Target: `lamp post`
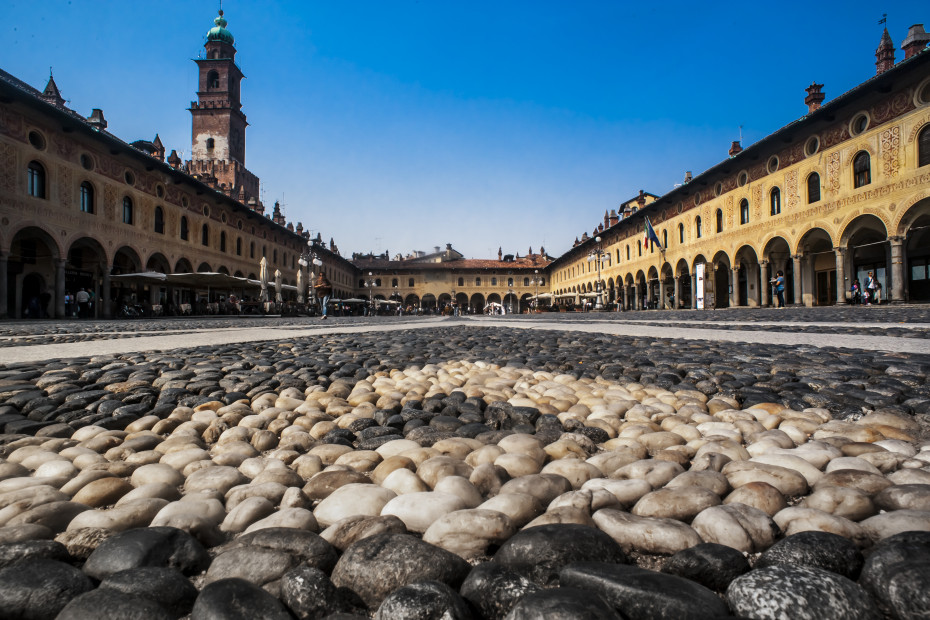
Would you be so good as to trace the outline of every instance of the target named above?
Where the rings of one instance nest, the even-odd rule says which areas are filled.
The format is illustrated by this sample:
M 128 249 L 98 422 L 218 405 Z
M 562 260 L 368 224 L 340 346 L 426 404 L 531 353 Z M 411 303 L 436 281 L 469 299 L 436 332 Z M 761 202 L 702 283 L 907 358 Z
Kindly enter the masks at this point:
M 453 312 L 453 316 L 458 316 L 458 308 L 456 304 L 456 291 L 453 287 L 451 290 L 451 299 L 450 304 L 452 308 Z
M 322 266 L 322 262 L 318 257 L 313 249 L 313 240 L 307 240 L 307 249 L 299 256 L 298 263 L 301 269 L 310 265 L 317 267 Z M 314 282 L 315 274 L 312 268 L 310 268 L 307 283 L 309 290 L 312 294 L 313 301 L 311 305 L 316 306 L 316 291 L 314 287 Z
M 368 278 L 365 282 L 365 286 L 369 291 L 369 312 L 373 314 L 374 313 L 373 294 L 373 289 L 376 283 L 372 272 L 368 272 Z
M 533 284 L 535 285 L 534 307 L 538 312 L 538 299 L 539 277 L 539 272 L 537 268 L 534 272 Z
M 602 300 L 601 283 L 601 278 L 600 273 L 602 260 L 606 254 L 601 247 L 602 238 L 598 236 L 594 238 L 598 246 L 590 252 L 587 259 L 589 263 L 596 260 L 597 272 L 595 311 L 602 311 L 604 308 Z
M 510 311 L 512 315 L 514 312 L 514 291 L 513 287 L 510 287 L 508 293 L 510 297 Z

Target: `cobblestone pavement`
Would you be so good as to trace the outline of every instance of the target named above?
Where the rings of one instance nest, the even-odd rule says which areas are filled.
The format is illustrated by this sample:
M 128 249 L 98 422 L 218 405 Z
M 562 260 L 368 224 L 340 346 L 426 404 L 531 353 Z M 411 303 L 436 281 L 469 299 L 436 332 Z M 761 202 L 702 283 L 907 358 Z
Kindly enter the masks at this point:
M 421 328 L 442 325 L 476 325 L 524 329 L 547 329 L 657 338 L 850 348 L 916 353 L 930 353 L 930 306 L 899 306 L 861 307 L 788 308 L 784 310 L 739 308 L 711 311 L 653 311 L 606 313 L 545 313 L 530 315 L 447 317 L 423 316 L 330 317 L 325 322 L 318 317 L 235 317 L 158 318 L 133 320 L 8 321 L 0 323 L 0 364 L 87 355 L 87 342 L 94 342 L 94 353 L 111 354 L 142 350 L 167 350 L 178 347 L 296 338 L 319 333 L 347 333 Z

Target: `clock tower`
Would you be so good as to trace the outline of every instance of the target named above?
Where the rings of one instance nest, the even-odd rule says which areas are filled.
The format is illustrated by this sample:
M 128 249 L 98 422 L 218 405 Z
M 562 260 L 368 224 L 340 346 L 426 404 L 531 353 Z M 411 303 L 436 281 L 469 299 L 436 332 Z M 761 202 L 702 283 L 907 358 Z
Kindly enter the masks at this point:
M 192 115 L 192 137 L 190 173 L 206 183 L 243 202 L 258 197 L 259 179 L 245 168 L 245 135 L 248 124 L 245 115 L 242 111 L 240 82 L 245 77 L 235 61 L 234 37 L 226 27 L 227 22 L 221 9 L 206 37 L 204 57 L 195 60 L 199 70 L 197 101 L 192 101 L 189 110 Z

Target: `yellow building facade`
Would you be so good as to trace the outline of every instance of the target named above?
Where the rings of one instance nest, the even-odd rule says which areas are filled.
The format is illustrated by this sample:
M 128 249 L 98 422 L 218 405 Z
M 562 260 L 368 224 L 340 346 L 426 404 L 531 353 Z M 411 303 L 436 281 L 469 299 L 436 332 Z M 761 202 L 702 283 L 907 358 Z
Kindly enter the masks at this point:
M 772 280 L 780 270 L 786 275 L 788 303 L 812 306 L 847 302 L 853 282 L 863 284 L 870 271 L 881 285 L 884 302 L 930 301 L 930 123 L 930 52 L 921 47 L 896 65 L 880 66 L 876 76 L 824 105 L 819 84 L 808 88 L 808 114 L 742 151 L 734 142 L 731 157 L 620 221 L 592 235 L 553 262 L 549 269 L 552 289 L 558 297 L 576 298 L 602 290 L 604 302 L 624 309 L 764 306 L 773 305 Z M 661 244 L 643 241 L 647 217 Z

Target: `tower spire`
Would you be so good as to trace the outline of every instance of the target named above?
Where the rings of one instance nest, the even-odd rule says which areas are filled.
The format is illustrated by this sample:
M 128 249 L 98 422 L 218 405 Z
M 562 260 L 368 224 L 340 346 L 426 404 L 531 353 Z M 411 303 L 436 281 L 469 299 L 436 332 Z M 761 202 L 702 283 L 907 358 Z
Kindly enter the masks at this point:
M 895 63 L 895 49 L 889 33 L 885 26 L 879 46 L 875 53 L 876 59 L 876 76 L 892 68 Z M 886 19 L 884 16 L 880 23 L 885 23 Z
M 48 82 L 41 96 L 43 100 L 57 107 L 63 107 L 65 102 L 54 80 L 53 75 L 52 67 L 50 67 Z

